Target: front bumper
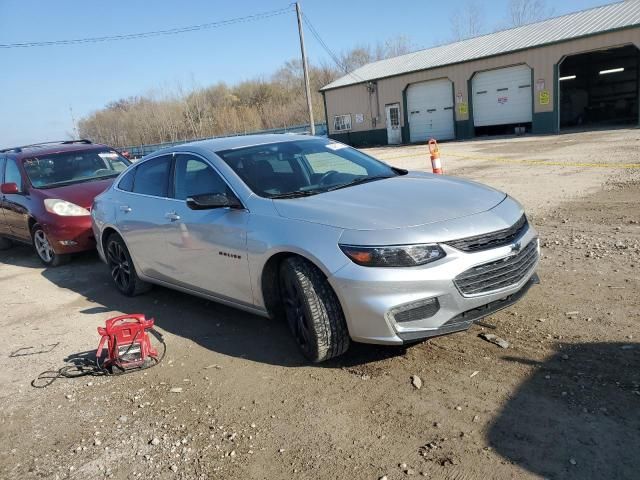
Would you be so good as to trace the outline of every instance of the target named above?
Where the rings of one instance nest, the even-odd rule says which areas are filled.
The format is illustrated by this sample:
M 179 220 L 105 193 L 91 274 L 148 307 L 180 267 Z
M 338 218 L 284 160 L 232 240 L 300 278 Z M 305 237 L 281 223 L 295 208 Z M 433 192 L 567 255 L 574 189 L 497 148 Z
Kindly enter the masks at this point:
M 80 252 L 95 249 L 96 245 L 95 239 L 92 228 L 90 216 L 74 217 L 61 217 L 51 218 L 39 220 L 45 232 L 50 243 L 56 254 L 67 254 Z
M 535 271 L 539 260 L 539 246 L 535 230 L 531 226 L 524 235 L 518 240 L 524 248 L 532 242 L 536 242 L 537 259 L 535 263 L 517 283 L 485 294 L 462 295 L 454 283 L 454 278 L 473 267 L 508 257 L 513 254 L 511 245 L 481 252 L 466 253 L 445 245 L 441 245 L 448 255 L 441 260 L 420 267 L 402 268 L 372 268 L 349 264 L 333 274 L 329 280 L 341 302 L 351 337 L 354 341 L 382 344 L 401 344 L 466 329 L 476 320 L 515 303 L 538 281 Z M 401 306 L 416 304 L 432 298 L 437 298 L 439 309 L 429 317 L 410 321 L 397 321 L 393 311 Z
M 504 298 L 462 313 L 453 318 L 440 327 L 434 330 L 425 332 L 413 332 L 399 333 L 398 336 L 404 343 L 409 343 L 432 337 L 439 336 L 466 330 L 475 322 L 498 311 L 508 307 L 518 302 L 528 291 L 532 286 L 540 283 L 538 275 L 534 273 L 520 290 Z

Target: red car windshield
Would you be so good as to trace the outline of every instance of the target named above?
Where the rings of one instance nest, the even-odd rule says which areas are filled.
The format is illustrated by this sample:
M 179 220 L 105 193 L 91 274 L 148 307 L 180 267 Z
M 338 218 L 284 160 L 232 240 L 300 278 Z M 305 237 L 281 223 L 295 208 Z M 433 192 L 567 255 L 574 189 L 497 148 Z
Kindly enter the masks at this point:
M 77 151 L 54 154 L 30 158 L 23 161 L 24 168 L 34 188 L 49 188 L 116 176 L 128 166 L 130 162 L 113 150 L 89 150 L 87 151 Z

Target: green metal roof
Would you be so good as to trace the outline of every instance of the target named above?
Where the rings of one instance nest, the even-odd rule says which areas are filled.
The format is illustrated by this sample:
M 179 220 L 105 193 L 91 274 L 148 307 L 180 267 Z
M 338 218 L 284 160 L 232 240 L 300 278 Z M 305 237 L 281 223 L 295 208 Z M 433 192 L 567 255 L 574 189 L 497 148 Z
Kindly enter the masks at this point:
M 405 73 L 429 69 L 517 51 L 624 28 L 640 26 L 640 0 L 628 0 L 624 2 L 607 5 L 562 16 L 445 45 L 435 47 L 367 64 L 325 86 L 320 90 L 328 90 Z

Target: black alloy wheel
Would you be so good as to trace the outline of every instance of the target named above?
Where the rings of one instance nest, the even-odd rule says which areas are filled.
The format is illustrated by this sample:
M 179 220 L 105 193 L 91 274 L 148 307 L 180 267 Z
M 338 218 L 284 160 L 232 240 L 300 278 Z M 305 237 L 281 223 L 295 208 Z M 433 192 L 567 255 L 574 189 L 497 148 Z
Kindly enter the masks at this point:
M 151 284 L 144 281 L 139 278 L 134 265 L 130 254 L 123 240 L 119 235 L 114 233 L 107 240 L 105 252 L 112 279 L 120 292 L 128 296 L 135 296 L 145 292 L 151 288 Z
M 108 246 L 107 255 L 108 263 L 111 273 L 111 275 L 118 289 L 124 292 L 130 288 L 131 282 L 131 269 L 129 261 L 120 243 L 116 241 L 111 241 Z

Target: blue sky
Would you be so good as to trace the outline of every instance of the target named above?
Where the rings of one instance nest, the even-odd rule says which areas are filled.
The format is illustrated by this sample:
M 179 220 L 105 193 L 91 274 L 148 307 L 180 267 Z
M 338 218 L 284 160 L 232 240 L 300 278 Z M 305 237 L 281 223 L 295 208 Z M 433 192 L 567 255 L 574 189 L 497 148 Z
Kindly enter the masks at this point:
M 67 137 L 72 130 L 70 106 L 76 119 L 98 109 L 113 100 L 146 93 L 154 89 L 174 89 L 180 83 L 184 89 L 224 81 L 231 84 L 246 79 L 268 76 L 284 62 L 300 55 L 294 11 L 288 14 L 257 21 L 178 35 L 126 41 L 52 47 L 0 49 L 0 147 Z M 74 0 L 0 0 L 0 43 L 67 39 L 143 32 L 217 21 L 287 7 L 288 0 L 181 0 L 122 0 L 100 1 Z M 380 2 L 368 0 L 302 0 L 302 7 L 330 48 L 338 52 L 359 44 L 372 43 L 397 35 L 407 35 L 416 47 L 441 43 L 450 37 L 450 18 L 464 6 L 466 0 L 399 0 Z M 477 2 L 485 7 L 484 21 L 487 27 L 504 23 L 507 0 L 486 0 Z M 564 0 L 564 2 L 548 1 L 556 15 L 613 2 L 605 0 Z M 311 60 L 328 60 L 327 56 L 308 32 L 306 42 Z

